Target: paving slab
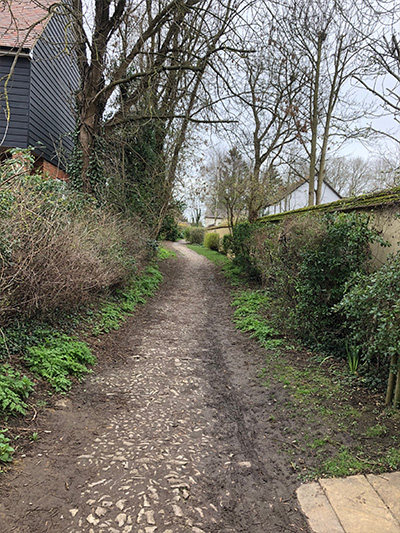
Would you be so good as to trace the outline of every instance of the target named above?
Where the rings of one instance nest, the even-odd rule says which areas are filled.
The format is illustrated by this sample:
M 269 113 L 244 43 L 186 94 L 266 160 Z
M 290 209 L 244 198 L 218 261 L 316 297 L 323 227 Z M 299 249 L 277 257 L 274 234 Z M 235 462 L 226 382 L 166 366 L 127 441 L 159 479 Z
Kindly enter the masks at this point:
M 320 484 L 337 515 L 346 533 L 399 533 L 400 529 L 399 524 L 391 513 L 386 505 L 363 475 L 358 475 L 343 479 L 321 479 Z
M 297 491 L 297 496 L 303 511 L 306 517 L 311 530 L 315 533 L 345 533 L 329 501 L 325 495 L 322 488 L 318 482 L 301 485 Z
M 310 530 L 314 533 L 400 533 L 400 472 L 378 475 L 357 475 L 342 479 L 321 479 L 317 482 L 303 485 L 297 490 L 297 496 L 301 507 L 308 520 Z
M 377 492 L 399 523 L 400 523 L 400 472 L 395 472 L 379 475 L 366 475 L 367 479 L 372 486 Z

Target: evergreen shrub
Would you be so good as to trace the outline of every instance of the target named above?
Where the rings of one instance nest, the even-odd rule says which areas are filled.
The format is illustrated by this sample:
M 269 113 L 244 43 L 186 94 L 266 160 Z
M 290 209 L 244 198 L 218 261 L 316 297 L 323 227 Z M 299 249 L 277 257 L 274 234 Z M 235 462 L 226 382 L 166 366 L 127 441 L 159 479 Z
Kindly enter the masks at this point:
M 191 244 L 195 244 L 202 245 L 204 241 L 205 231 L 205 229 L 200 227 L 189 227 L 185 229 L 185 240 Z
M 386 263 L 378 270 L 369 274 L 361 273 L 354 277 L 347 286 L 347 290 L 340 303 L 336 306 L 336 312 L 344 315 L 349 340 L 359 348 L 362 363 L 360 371 L 364 374 L 372 386 L 380 387 L 386 378 L 391 360 L 396 362 L 396 368 L 392 369 L 393 373 L 397 372 L 399 365 L 398 357 L 400 344 L 400 251 L 390 256 Z
M 370 251 L 370 243 L 378 241 L 384 243 L 375 230 L 371 229 L 368 216 L 358 213 L 338 213 L 319 216 L 307 215 L 286 218 L 279 224 L 247 223 L 238 224 L 234 229 L 232 240 L 232 250 L 235 255 L 234 261 L 251 277 L 255 278 L 267 287 L 272 297 L 271 310 L 275 321 L 281 329 L 295 334 L 309 345 L 321 347 L 332 351 L 343 352 L 346 333 L 343 315 L 334 311 L 335 306 L 342 300 L 348 282 L 358 273 L 367 273 L 369 269 Z
M 204 246 L 210 249 L 210 250 L 219 251 L 220 243 L 220 238 L 218 234 L 216 233 L 207 233 L 204 238 Z

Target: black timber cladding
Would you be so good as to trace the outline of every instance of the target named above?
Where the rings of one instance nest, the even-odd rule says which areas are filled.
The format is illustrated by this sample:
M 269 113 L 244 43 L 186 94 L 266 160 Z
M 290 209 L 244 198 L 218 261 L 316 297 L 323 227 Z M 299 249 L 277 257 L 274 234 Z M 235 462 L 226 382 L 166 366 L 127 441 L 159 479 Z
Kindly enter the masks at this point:
M 30 102 L 29 123 L 29 133 L 28 140 L 38 154 L 43 155 L 45 159 L 65 169 L 66 159 L 72 150 L 73 144 L 72 134 L 75 128 L 74 99 L 74 94 L 79 85 L 79 75 L 76 64 L 75 57 L 68 33 L 68 23 L 66 17 L 59 13 L 55 13 L 51 18 L 40 38 L 33 49 L 31 64 Z M 59 158 L 60 148 L 63 155 Z
M 0 50 L 0 145 L 3 147 L 14 147 L 27 148 L 28 144 L 29 134 L 28 130 L 29 120 L 30 80 L 30 61 L 28 57 L 19 57 L 15 65 L 11 77 L 10 73 L 15 57 L 11 55 L 5 50 Z M 7 89 L 5 92 L 5 85 Z

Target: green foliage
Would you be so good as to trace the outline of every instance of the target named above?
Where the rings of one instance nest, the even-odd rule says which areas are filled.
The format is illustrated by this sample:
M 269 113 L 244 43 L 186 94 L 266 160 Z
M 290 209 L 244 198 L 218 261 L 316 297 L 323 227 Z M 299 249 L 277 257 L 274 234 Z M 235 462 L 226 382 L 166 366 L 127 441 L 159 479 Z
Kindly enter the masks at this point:
M 224 235 L 222 239 L 221 249 L 220 251 L 226 255 L 232 252 L 232 236 L 227 234 L 228 235 Z
M 368 465 L 357 457 L 354 453 L 345 447 L 342 447 L 335 456 L 326 460 L 322 468 L 327 475 L 335 477 L 341 477 L 360 473 L 368 469 Z
M 68 390 L 72 384 L 69 376 L 75 376 L 79 379 L 89 371 L 86 365 L 91 365 L 95 364 L 95 359 L 89 348 L 86 344 L 64 334 L 53 332 L 51 336 L 44 340 L 40 345 L 28 347 L 24 356 L 26 362 L 31 371 L 48 381 L 58 393 Z
M 269 350 L 284 345 L 284 340 L 280 336 L 279 331 L 271 325 L 265 315 L 270 303 L 270 298 L 264 291 L 242 291 L 235 296 L 232 305 L 236 307 L 234 314 L 234 321 L 236 325 L 240 330 L 251 333 L 251 337 L 256 339 L 265 349 Z
M 219 251 L 220 243 L 220 239 L 218 234 L 209 232 L 205 234 L 204 241 L 204 245 L 205 247 L 218 252 Z
M 347 291 L 343 298 L 336 308 L 337 312 L 344 314 L 349 341 L 359 347 L 363 366 L 362 371 L 372 386 L 380 386 L 385 379 L 388 372 L 391 356 L 399 352 L 400 340 L 400 251 L 390 257 L 379 270 L 370 274 L 362 273 L 352 278 L 347 285 Z
M 115 299 L 104 304 L 95 316 L 95 325 L 92 329 L 92 333 L 97 336 L 119 328 L 127 316 L 133 312 L 137 305 L 145 303 L 147 298 L 151 297 L 155 292 L 163 278 L 157 266 L 150 266 L 145 269 L 143 274 L 133 279 L 129 287 L 116 293 Z
M 33 383 L 26 376 L 22 375 L 8 364 L 0 365 L 0 412 L 5 415 L 14 414 L 19 414 L 24 415 L 27 408 L 25 401 L 33 390 Z
M 387 431 L 387 427 L 383 425 L 379 424 L 374 425 L 376 426 L 371 426 L 366 430 L 365 435 L 369 438 L 379 437 L 382 436 L 386 435 Z
M 15 450 L 11 447 L 10 442 L 11 442 L 9 438 L 5 436 L 5 434 L 7 430 L 0 430 L 0 462 L 11 462 L 12 460 L 12 456 Z
M 185 229 L 185 240 L 191 244 L 194 244 L 203 245 L 205 233 L 205 229 L 200 227 L 189 227 Z
M 261 280 L 260 272 L 255 262 L 252 252 L 252 238 L 253 234 L 260 226 L 256 223 L 243 222 L 233 226 L 233 233 L 230 242 L 230 248 L 234 256 L 234 263 L 245 271 L 250 278 Z
M 338 313 L 334 313 L 333 309 L 342 299 L 348 282 L 357 273 L 364 273 L 368 270 L 370 255 L 369 243 L 378 241 L 378 234 L 368 226 L 369 220 L 367 216 L 359 213 L 341 213 L 323 215 L 324 231 L 320 239 L 316 239 L 311 246 L 306 246 L 301 253 L 301 261 L 295 283 L 296 293 L 295 326 L 302 339 L 314 344 L 332 348 L 337 346 L 337 341 L 343 334 L 343 321 Z
M 162 226 L 159 235 L 159 240 L 165 240 L 174 242 L 182 238 L 182 234 L 178 226 L 178 224 L 175 218 L 172 214 L 167 214 L 164 218 Z
M 103 201 L 103 191 L 106 180 L 104 165 L 106 150 L 104 139 L 100 137 L 96 137 L 89 163 L 89 167 L 86 174 L 88 180 L 93 190 L 93 192 L 98 202 Z M 83 188 L 82 173 L 83 157 L 83 152 L 79 140 L 79 132 L 77 127 L 73 134 L 74 148 L 67 162 L 67 172 L 69 176 L 69 183 L 74 190 L 79 193 Z
M 343 297 L 347 283 L 356 273 L 368 271 L 370 255 L 370 244 L 377 241 L 383 244 L 382 240 L 370 226 L 368 217 L 358 213 L 338 213 L 319 216 L 286 217 L 282 224 L 254 224 L 246 223 L 238 224 L 234 229 L 232 241 L 232 250 L 235 255 L 234 262 L 245 270 L 250 277 L 255 278 L 267 287 L 274 297 L 271 306 L 276 321 L 282 330 L 293 332 L 308 344 L 343 353 L 343 340 L 346 336 L 342 316 L 334 311 L 334 307 Z
M 214 263 L 225 268 L 229 266 L 231 262 L 227 257 L 218 252 L 202 246 L 198 245 L 187 245 L 188 248 L 205 257 Z
M 360 361 L 360 347 L 347 341 L 345 343 L 348 365 L 350 373 L 354 374 L 358 372 L 357 371 Z
M 39 436 L 38 432 L 33 432 L 31 436 L 30 435 L 30 440 L 33 442 L 35 442 L 39 440 Z
M 157 258 L 160 260 L 163 260 L 176 257 L 176 253 L 166 248 L 160 247 L 158 250 L 157 254 Z

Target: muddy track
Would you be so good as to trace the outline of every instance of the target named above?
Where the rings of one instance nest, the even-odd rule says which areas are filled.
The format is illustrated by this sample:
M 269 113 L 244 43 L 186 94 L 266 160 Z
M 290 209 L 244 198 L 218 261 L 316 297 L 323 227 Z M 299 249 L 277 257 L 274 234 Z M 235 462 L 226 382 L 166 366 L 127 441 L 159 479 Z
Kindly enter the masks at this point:
M 263 388 L 255 374 L 264 365 L 262 349 L 234 328 L 229 300 L 229 290 L 214 265 L 180 244 L 173 244 L 179 257 L 163 264 L 165 280 L 157 296 L 136 313 L 121 330 L 104 338 L 97 348 L 100 364 L 95 373 L 66 400 L 59 402 L 57 409 L 47 409 L 40 421 L 40 439 L 0 482 L 0 521 L 2 533 L 107 533 L 235 533 L 271 533 L 308 531 L 297 504 L 294 492 L 299 483 L 282 448 L 290 421 L 284 414 L 286 391 L 279 385 Z

